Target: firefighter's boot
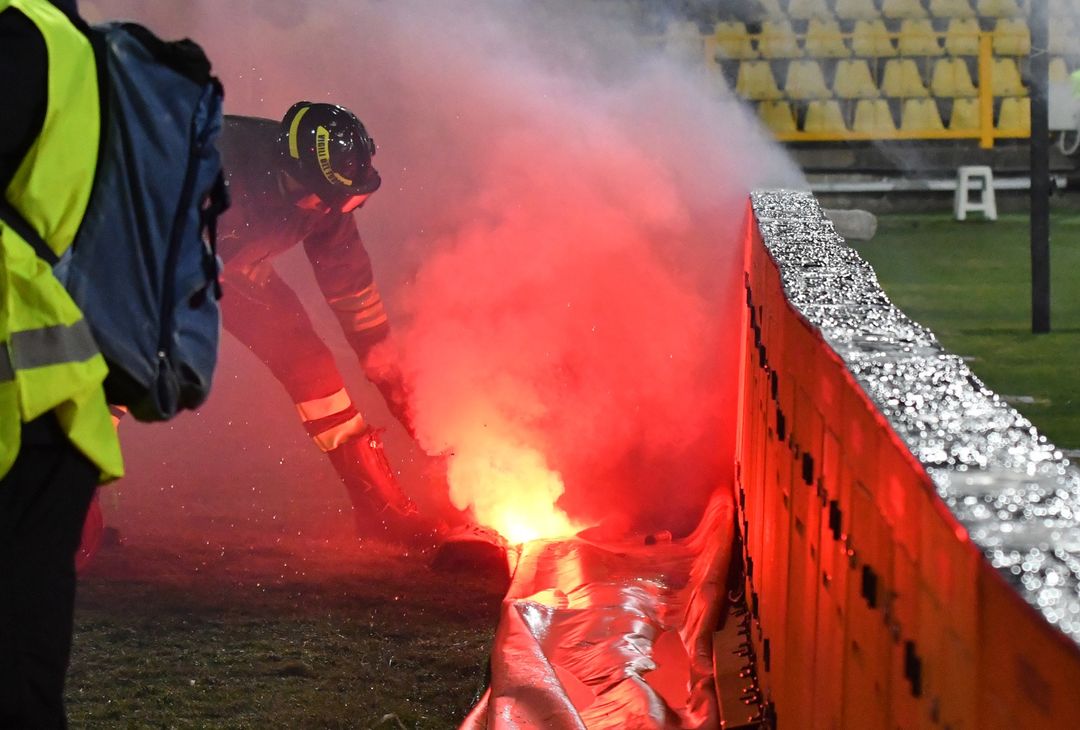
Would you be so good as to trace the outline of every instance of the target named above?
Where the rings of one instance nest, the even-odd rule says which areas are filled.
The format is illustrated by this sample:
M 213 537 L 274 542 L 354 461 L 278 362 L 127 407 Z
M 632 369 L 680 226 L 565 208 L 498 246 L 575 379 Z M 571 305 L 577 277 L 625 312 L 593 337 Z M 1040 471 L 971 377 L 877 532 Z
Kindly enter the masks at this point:
M 404 538 L 416 530 L 418 519 L 416 505 L 400 488 L 384 452 L 381 431 L 369 428 L 327 453 L 329 458 L 345 485 L 351 501 L 357 531 L 359 536 Z

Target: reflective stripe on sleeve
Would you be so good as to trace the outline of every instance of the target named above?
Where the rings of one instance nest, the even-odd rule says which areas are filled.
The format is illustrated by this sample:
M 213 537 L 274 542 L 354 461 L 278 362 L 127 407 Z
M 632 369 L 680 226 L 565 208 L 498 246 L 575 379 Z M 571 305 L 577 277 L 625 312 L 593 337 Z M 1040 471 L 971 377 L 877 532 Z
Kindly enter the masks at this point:
M 300 417 L 304 422 L 320 419 L 340 412 L 351 406 L 351 400 L 344 387 L 331 395 L 298 403 L 296 407 Z
M 86 320 L 80 320 L 70 325 L 58 325 L 39 329 L 11 332 L 9 345 L 12 365 L 15 370 L 28 369 L 59 364 L 85 361 L 98 353 L 98 349 Z
M 328 301 L 329 305 L 336 311 L 357 311 L 365 308 L 375 301 L 381 299 L 374 282 L 359 291 L 331 298 Z
M 336 297 L 329 300 L 330 305 L 335 312 L 343 328 L 348 332 L 361 332 L 380 326 L 388 321 L 388 317 L 385 311 L 380 293 L 374 282 L 357 292 Z
M 338 317 L 346 331 L 355 332 L 360 332 L 378 327 L 388 321 L 388 315 L 380 306 L 377 311 L 372 312 L 350 313 L 338 312 Z
M 312 437 L 315 442 L 322 451 L 327 452 L 336 448 L 346 441 L 362 432 L 365 427 L 364 419 L 358 412 L 354 417 L 338 425 L 332 427 Z

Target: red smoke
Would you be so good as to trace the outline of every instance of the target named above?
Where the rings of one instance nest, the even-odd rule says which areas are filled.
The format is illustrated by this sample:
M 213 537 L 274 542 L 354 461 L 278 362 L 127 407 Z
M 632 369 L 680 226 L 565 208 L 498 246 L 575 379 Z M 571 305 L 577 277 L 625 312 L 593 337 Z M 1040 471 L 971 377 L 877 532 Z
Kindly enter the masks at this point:
M 561 115 L 560 131 L 549 120 L 534 134 L 511 132 L 492 141 L 473 193 L 456 201 L 472 220 L 437 243 L 438 253 L 422 266 L 409 300 L 413 318 L 401 337 L 415 390 L 414 403 L 422 445 L 434 451 L 452 450 L 458 459 L 476 459 L 499 442 L 537 450 L 549 466 L 568 479 L 565 501 L 574 517 L 593 522 L 617 510 L 638 517 L 696 506 L 702 484 L 694 484 L 690 495 L 665 476 L 675 459 L 688 458 L 703 476 L 713 470 L 715 459 L 692 449 L 707 429 L 716 427 L 721 408 L 713 347 L 724 319 L 711 309 L 694 278 L 678 271 L 663 254 L 684 232 L 687 214 L 664 184 L 665 170 L 611 123 L 573 130 L 579 120 Z M 494 484 L 451 484 L 460 490 L 458 507 L 466 496 L 482 501 Z
M 169 38 L 189 34 L 204 45 L 226 83 L 227 112 L 278 116 L 297 99 L 340 102 L 356 110 L 380 145 L 375 159 L 385 185 L 356 217 L 375 266 L 412 386 L 420 442 L 430 452 L 449 453 L 457 503 L 479 500 L 489 510 L 493 500 L 535 488 L 539 497 L 503 522 L 537 521 L 555 498 L 578 525 L 614 518 L 642 528 L 693 525 L 709 490 L 730 480 L 735 410 L 736 319 L 741 288 L 738 244 L 747 191 L 758 184 L 799 182 L 798 174 L 737 101 L 721 99 L 718 83 L 644 48 L 625 17 L 597 15 L 601 3 L 510 0 L 435 3 L 322 0 L 298 4 L 262 0 L 196 0 L 177 10 L 167 3 L 96 0 L 99 16 L 133 15 Z M 261 375 L 218 381 L 231 401 L 289 410 L 265 394 L 272 388 Z M 338 337 L 309 279 L 278 262 L 277 269 L 311 301 L 315 322 L 333 343 Z M 283 439 L 263 429 L 244 435 L 230 427 L 231 438 L 268 444 L 268 471 Z M 400 433 L 391 433 L 390 456 L 407 452 Z M 367 400 L 369 422 L 386 421 L 382 408 Z M 336 342 L 347 373 L 356 373 L 348 351 Z M 353 394 L 365 399 L 365 385 L 349 382 Z

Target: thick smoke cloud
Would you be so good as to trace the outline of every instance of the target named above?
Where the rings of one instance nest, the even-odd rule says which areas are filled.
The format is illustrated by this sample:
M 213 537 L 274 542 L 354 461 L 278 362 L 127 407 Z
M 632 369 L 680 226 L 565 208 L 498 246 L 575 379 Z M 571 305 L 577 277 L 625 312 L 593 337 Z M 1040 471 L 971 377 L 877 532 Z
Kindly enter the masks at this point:
M 375 136 L 384 187 L 357 216 L 396 326 L 395 340 L 412 387 L 420 443 L 428 452 L 447 454 L 457 506 L 489 502 L 535 486 L 549 502 L 564 490 L 559 503 L 578 525 L 610 520 L 642 528 L 691 526 L 708 491 L 730 479 L 734 422 L 742 230 L 747 192 L 760 184 L 799 184 L 799 175 L 738 102 L 725 97 L 719 80 L 665 58 L 633 34 L 634 16 L 622 3 L 544 2 L 282 2 L 223 0 L 177 3 L 103 0 L 83 5 L 89 16 L 140 19 L 166 37 L 192 36 L 207 49 L 227 87 L 227 112 L 278 117 L 296 99 L 338 102 L 355 109 Z M 311 287 L 300 257 L 288 255 L 277 266 L 300 290 Z M 220 384 L 235 404 L 248 378 L 234 377 Z M 312 288 L 307 290 L 318 325 L 334 337 Z M 125 444 L 130 452 L 152 437 L 140 433 Z M 276 440 L 261 431 L 242 438 Z

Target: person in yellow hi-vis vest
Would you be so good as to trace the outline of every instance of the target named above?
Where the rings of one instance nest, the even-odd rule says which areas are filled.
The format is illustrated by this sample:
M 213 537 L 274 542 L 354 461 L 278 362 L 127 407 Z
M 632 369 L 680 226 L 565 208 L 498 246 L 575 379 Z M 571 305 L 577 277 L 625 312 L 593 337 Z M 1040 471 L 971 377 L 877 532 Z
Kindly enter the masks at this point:
M 48 266 L 14 230 L 0 222 L 0 727 L 64 728 L 63 690 L 72 639 L 75 581 L 74 558 L 88 506 L 98 483 L 122 476 L 122 458 L 102 387 L 107 370 L 81 313 Z M 94 181 L 100 134 L 99 90 L 93 51 L 78 19 L 74 0 L 0 0 L 0 170 L 4 202 L 18 212 L 59 256 L 71 245 L 84 215 Z

